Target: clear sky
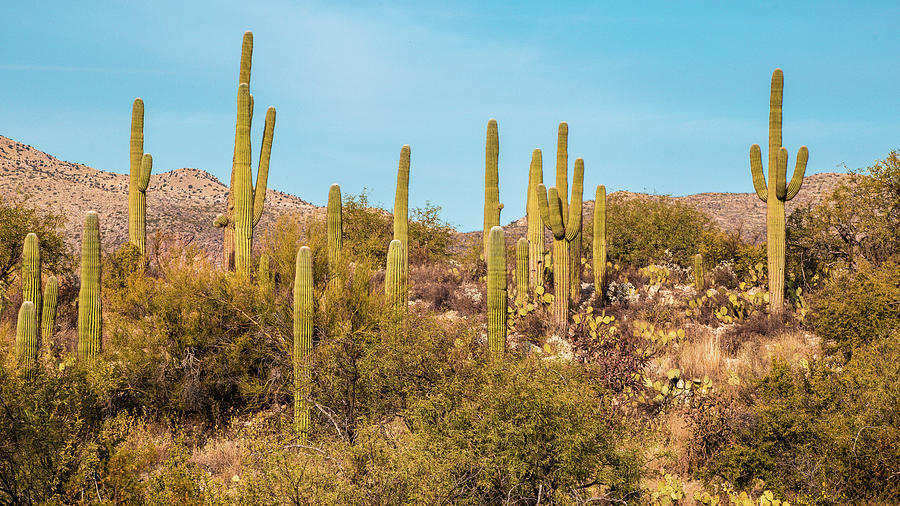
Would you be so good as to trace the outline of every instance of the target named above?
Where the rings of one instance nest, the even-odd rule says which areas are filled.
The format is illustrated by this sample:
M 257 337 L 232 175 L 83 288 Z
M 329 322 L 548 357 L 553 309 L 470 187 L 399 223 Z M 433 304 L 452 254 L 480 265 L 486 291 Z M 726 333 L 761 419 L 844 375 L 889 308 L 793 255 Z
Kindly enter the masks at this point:
M 752 192 L 748 155 L 751 143 L 767 144 L 769 77 L 776 66 L 785 72 L 784 141 L 792 163 L 801 144 L 810 146 L 809 173 L 866 167 L 900 145 L 900 1 L 834 2 L 713 1 L 455 2 L 132 1 L 4 1 L 0 49 L 0 133 L 70 161 L 126 173 L 131 102 L 138 95 L 146 102 L 145 149 L 154 155 L 155 172 L 197 166 L 228 182 L 231 164 L 241 36 L 252 29 L 255 40 L 252 85 L 258 116 L 271 104 L 278 110 L 269 186 L 324 206 L 330 183 L 338 182 L 346 194 L 369 188 L 372 200 L 391 209 L 400 146 L 411 144 L 410 206 L 422 206 L 426 200 L 443 207 L 443 217 L 462 230 L 480 229 L 482 218 L 485 128 L 489 118 L 497 118 L 500 132 L 500 186 L 504 224 L 523 215 L 531 149 L 544 149 L 545 182 L 552 183 L 557 123 L 570 123 L 570 163 L 578 156 L 585 158 L 586 198 L 592 198 L 594 186 L 680 195 L 708 191 Z M 254 123 L 254 159 L 263 122 Z

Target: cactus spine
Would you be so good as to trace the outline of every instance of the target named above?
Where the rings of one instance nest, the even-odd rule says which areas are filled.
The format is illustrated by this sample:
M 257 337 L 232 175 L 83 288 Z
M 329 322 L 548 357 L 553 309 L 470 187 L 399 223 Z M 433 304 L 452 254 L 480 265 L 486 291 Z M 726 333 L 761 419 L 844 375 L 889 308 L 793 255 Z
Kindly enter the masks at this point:
M 484 257 L 486 262 L 489 248 L 489 232 L 493 226 L 500 226 L 500 213 L 503 207 L 499 200 L 499 177 L 498 170 L 499 148 L 498 128 L 496 120 L 492 119 L 488 122 L 486 138 L 485 159 L 485 188 L 484 211 L 483 239 L 484 245 Z
M 572 275 L 571 270 L 571 245 L 581 227 L 581 214 L 583 191 L 583 182 L 584 164 L 582 158 L 575 160 L 572 193 L 572 202 L 568 209 L 568 217 L 564 222 L 564 202 L 557 187 L 551 187 L 548 191 L 542 183 L 538 187 L 538 197 L 542 219 L 553 235 L 554 298 L 553 309 L 554 323 L 561 327 L 567 325 L 569 297 L 571 292 Z
M 29 301 L 25 301 L 19 309 L 16 334 L 16 352 L 19 363 L 26 371 L 30 370 L 37 364 L 38 341 L 36 323 L 37 320 L 34 302 Z
M 534 287 L 543 286 L 544 279 L 544 254 L 545 250 L 544 239 L 544 224 L 541 217 L 537 193 L 538 185 L 543 183 L 542 164 L 542 155 L 540 149 L 534 149 L 530 165 L 527 201 L 527 237 L 529 244 L 529 284 Z
M 310 355 L 312 348 L 314 309 L 312 259 L 311 249 L 303 245 L 298 251 L 296 256 L 295 275 L 293 294 L 293 335 L 294 401 L 294 423 L 295 431 L 304 439 L 308 436 L 310 425 L 310 405 L 309 401 L 311 372 L 310 367 Z
M 332 184 L 329 191 L 327 206 L 327 216 L 326 220 L 327 234 L 327 257 L 329 276 L 330 279 L 335 279 L 338 274 L 341 255 L 342 243 L 342 198 L 340 188 L 338 184 Z
M 143 131 L 144 115 L 144 103 L 140 97 L 133 101 L 130 146 L 129 212 L 129 242 L 137 248 L 143 261 L 145 257 L 146 231 L 146 192 L 152 170 L 152 155 L 143 153 L 144 135 Z
M 224 228 L 224 251 L 223 266 L 228 270 L 235 270 L 240 276 L 249 276 L 251 267 L 251 256 L 253 230 L 261 218 L 264 204 L 276 115 L 275 109 L 271 106 L 267 111 L 257 172 L 256 187 L 252 186 L 251 148 L 250 134 L 253 112 L 253 99 L 249 89 L 253 39 L 250 31 L 244 33 L 239 79 L 237 117 L 235 135 L 235 143 L 230 192 L 228 196 L 226 213 L 218 215 L 214 223 L 218 227 Z
M 800 190 L 808 159 L 808 150 L 805 145 L 799 149 L 795 167 L 791 180 L 787 184 L 786 173 L 788 156 L 787 151 L 782 145 L 782 124 L 783 74 L 781 69 L 775 69 L 771 80 L 768 154 L 768 186 L 763 171 L 760 146 L 755 143 L 750 150 L 751 171 L 755 190 L 759 198 L 767 204 L 767 246 L 770 314 L 779 316 L 783 310 L 785 255 L 785 202 L 791 200 Z
M 41 314 L 41 337 L 44 342 L 48 342 L 55 330 L 55 323 L 58 295 L 58 279 L 54 276 L 50 276 L 45 286 L 43 297 L 43 306 Z
M 33 302 L 34 306 L 35 316 L 39 321 L 40 315 L 39 311 L 41 306 L 41 257 L 39 240 L 37 235 L 29 232 L 26 236 L 23 247 L 22 278 L 23 301 Z
M 506 249 L 503 229 L 497 225 L 490 229 L 489 236 L 489 245 L 487 261 L 487 325 L 488 343 L 491 354 L 498 357 L 503 354 L 506 345 L 507 325 L 507 309 L 508 305 L 506 259 Z
M 693 263 L 694 285 L 697 292 L 703 292 L 705 289 L 705 274 L 703 260 L 703 256 L 700 252 L 693 256 Z
M 385 292 L 387 296 L 389 305 L 399 314 L 405 313 L 407 306 L 407 279 L 403 274 L 408 268 L 406 253 L 403 248 L 400 240 L 395 239 L 390 242 L 387 258 L 385 285 Z
M 607 247 L 606 224 L 606 190 L 604 185 L 598 185 L 596 188 L 593 224 L 593 240 L 592 244 L 593 262 L 593 269 L 595 292 L 600 300 L 605 300 L 606 287 L 607 283 Z
M 393 215 L 393 238 L 401 241 L 404 251 L 408 254 L 408 191 L 410 167 L 410 149 L 409 145 L 404 145 L 401 150 L 398 172 Z
M 524 303 L 527 299 L 529 292 L 529 242 L 526 238 L 521 238 L 517 241 L 516 256 L 516 303 Z
M 94 211 L 90 211 L 86 214 L 82 239 L 81 272 L 81 284 L 79 294 L 78 329 L 78 356 L 82 359 L 89 359 L 99 355 L 101 343 L 101 285 L 100 238 L 98 214 Z

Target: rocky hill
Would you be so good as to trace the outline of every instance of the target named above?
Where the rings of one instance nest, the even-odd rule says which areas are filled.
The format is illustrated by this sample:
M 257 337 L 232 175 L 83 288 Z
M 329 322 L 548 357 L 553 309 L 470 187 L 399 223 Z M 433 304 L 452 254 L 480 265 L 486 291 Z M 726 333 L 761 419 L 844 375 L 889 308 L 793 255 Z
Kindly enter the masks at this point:
M 83 165 L 63 161 L 25 144 L 0 136 L 0 197 L 27 196 L 32 203 L 66 216 L 64 235 L 73 247 L 77 248 L 81 235 L 82 219 L 86 211 L 95 210 L 100 213 L 104 249 L 113 249 L 127 241 L 127 204 L 128 176 L 99 170 Z M 167 236 L 199 246 L 217 260 L 221 257 L 222 231 L 212 225 L 215 216 L 224 210 L 228 188 L 214 176 L 200 169 L 184 168 L 153 175 L 148 190 L 150 204 L 147 208 L 148 235 L 164 228 Z M 674 198 L 709 213 L 717 224 L 726 230 L 740 233 L 744 239 L 752 241 L 765 240 L 765 205 L 752 193 L 701 193 Z M 324 210 L 292 195 L 269 189 L 262 219 L 262 227 L 286 213 L 314 214 Z M 823 173 L 806 176 L 801 192 L 787 206 L 788 213 L 797 207 L 820 200 L 822 196 L 848 176 L 844 174 Z M 525 235 L 525 220 L 524 216 L 506 226 L 509 239 Z M 636 198 L 647 198 L 642 193 L 618 192 L 611 195 Z M 584 210 L 586 217 L 592 213 L 593 202 L 587 201 Z M 473 238 L 481 233 L 460 234 L 460 239 Z M 586 197 L 593 193 L 586 188 Z

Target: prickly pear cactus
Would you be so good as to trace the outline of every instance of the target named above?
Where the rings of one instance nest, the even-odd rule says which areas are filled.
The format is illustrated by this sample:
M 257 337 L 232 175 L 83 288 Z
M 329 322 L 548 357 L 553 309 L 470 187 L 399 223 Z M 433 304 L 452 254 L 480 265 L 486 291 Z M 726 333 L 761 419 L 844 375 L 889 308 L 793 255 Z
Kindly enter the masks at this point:
M 487 283 L 487 331 L 489 348 L 493 356 L 498 356 L 504 353 L 506 345 L 508 305 L 506 261 L 506 249 L 503 228 L 494 225 L 489 232 L 489 239 Z

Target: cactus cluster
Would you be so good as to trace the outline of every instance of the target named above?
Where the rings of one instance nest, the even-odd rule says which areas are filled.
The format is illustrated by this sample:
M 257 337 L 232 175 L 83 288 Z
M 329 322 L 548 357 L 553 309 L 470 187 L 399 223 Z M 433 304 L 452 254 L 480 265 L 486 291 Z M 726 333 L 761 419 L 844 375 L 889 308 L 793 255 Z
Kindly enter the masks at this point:
M 769 312 L 778 318 L 783 310 L 785 255 L 785 202 L 791 200 L 800 191 L 808 159 L 808 150 L 805 145 L 799 149 L 793 174 L 788 184 L 786 177 L 788 155 L 787 151 L 782 145 L 782 124 L 783 74 L 781 69 L 775 69 L 771 78 L 768 156 L 768 184 L 763 171 L 760 146 L 755 143 L 750 150 L 751 173 L 756 193 L 761 200 L 767 203 L 767 247 L 769 290 Z
M 129 242 L 137 248 L 143 261 L 146 255 L 146 192 L 152 170 L 152 155 L 143 152 L 144 136 L 144 104 L 141 98 L 137 98 L 133 101 L 130 146 L 129 210 Z
M 253 229 L 261 218 L 264 204 L 276 115 L 274 107 L 270 107 L 267 111 L 257 171 L 256 185 L 252 185 L 251 146 L 250 134 L 253 112 L 253 99 L 249 88 L 253 41 L 252 33 L 248 31 L 244 35 L 240 68 L 237 102 L 237 116 L 230 192 L 228 196 L 226 213 L 219 215 L 213 224 L 224 229 L 224 254 L 223 265 L 229 270 L 233 270 L 240 276 L 250 276 Z
M 595 203 L 593 221 L 593 238 L 592 242 L 593 262 L 592 266 L 593 270 L 595 292 L 601 301 L 605 300 L 607 280 L 607 248 L 606 223 L 606 188 L 602 185 L 597 185 L 595 195 Z
M 502 355 L 506 347 L 508 300 L 507 288 L 506 249 L 503 229 L 499 226 L 493 226 L 489 232 L 489 244 L 487 260 L 487 329 L 488 343 L 491 354 L 495 356 Z
M 82 239 L 81 270 L 81 284 L 79 293 L 78 314 L 78 356 L 82 359 L 90 359 L 99 354 L 101 345 L 101 273 L 99 216 L 95 211 L 90 211 L 85 215 L 84 229 Z
M 342 196 L 339 184 L 332 184 L 329 190 L 327 205 L 326 218 L 327 261 L 328 263 L 329 279 L 335 279 L 338 275 L 341 258 L 343 228 L 342 223 Z
M 294 424 L 295 430 L 300 437 L 305 439 L 308 435 L 310 427 L 309 382 L 311 377 L 310 364 L 310 354 L 312 349 L 314 309 L 312 255 L 309 247 L 303 246 L 297 251 L 295 266 L 295 275 L 293 291 L 293 359 L 294 381 Z
M 484 211 L 483 239 L 484 243 L 484 259 L 487 260 L 490 239 L 489 234 L 492 227 L 500 225 L 500 214 L 503 207 L 499 198 L 499 170 L 498 166 L 499 156 L 499 145 L 498 126 L 496 120 L 492 119 L 488 122 L 486 137 L 485 158 L 485 188 Z

